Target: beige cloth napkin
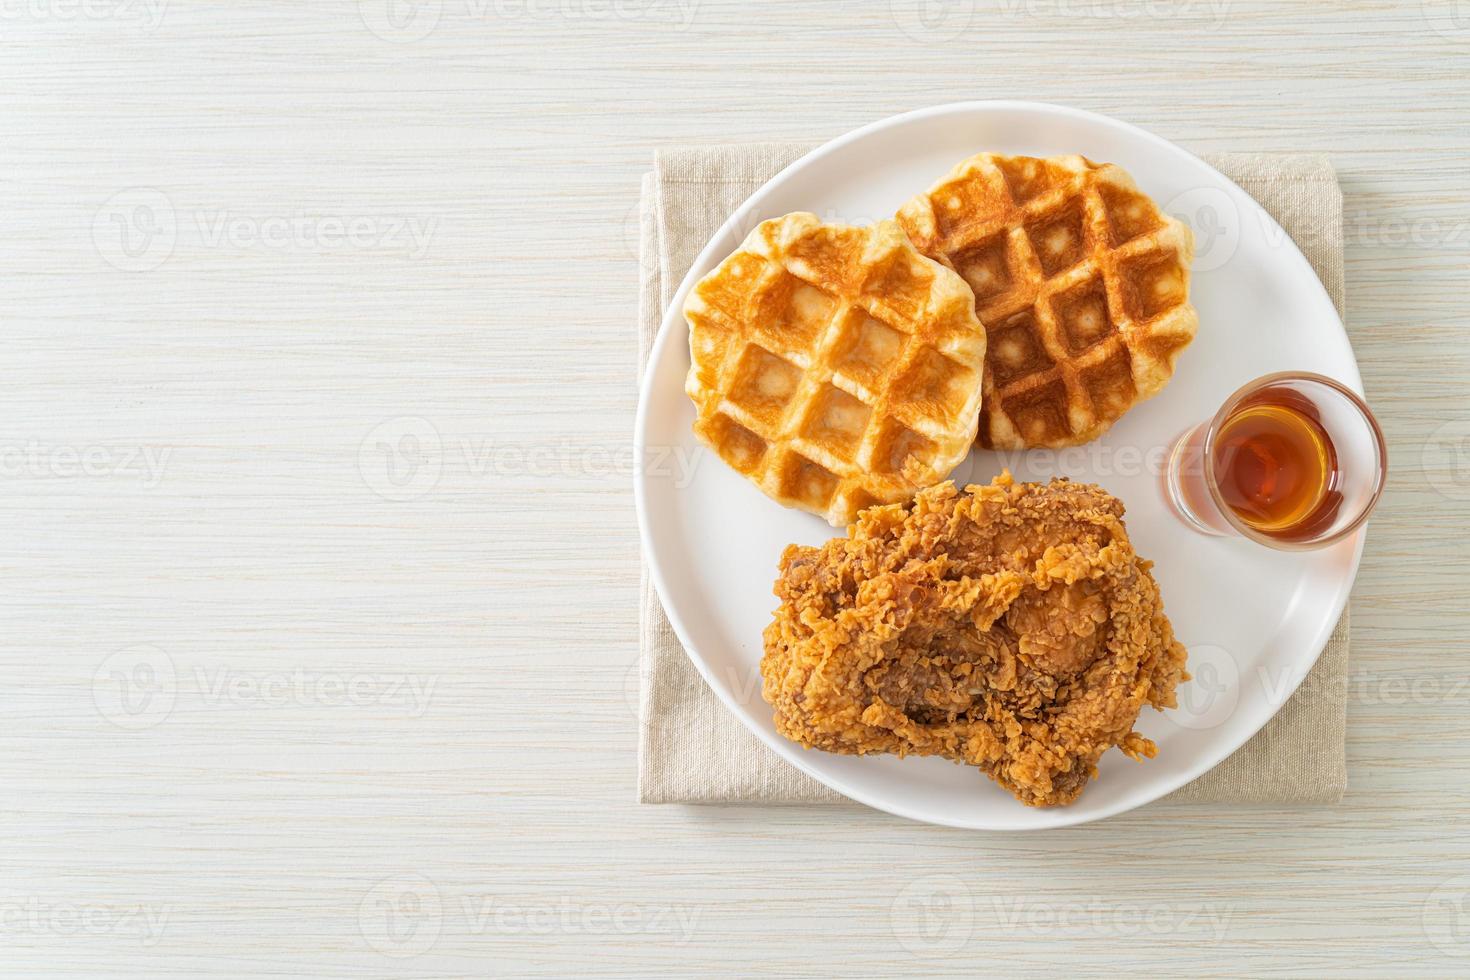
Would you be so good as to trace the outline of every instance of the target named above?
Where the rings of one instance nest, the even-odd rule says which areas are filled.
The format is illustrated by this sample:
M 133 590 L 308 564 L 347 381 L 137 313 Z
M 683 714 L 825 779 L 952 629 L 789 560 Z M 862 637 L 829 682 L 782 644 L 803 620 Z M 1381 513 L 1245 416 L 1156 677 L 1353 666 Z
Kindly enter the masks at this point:
M 842 801 L 842 797 L 779 758 L 727 711 L 694 669 L 674 634 L 645 570 L 642 580 L 639 801 L 647 803 L 729 803 L 798 804 Z M 643 180 L 641 218 L 642 287 L 639 332 L 640 373 L 667 305 L 695 257 L 733 211 L 766 180 L 810 149 L 807 145 L 757 144 L 670 150 L 656 154 L 655 171 Z M 1345 788 L 1345 713 L 1349 618 L 1345 612 L 1315 667 L 1296 694 L 1261 732 L 1216 768 L 1166 799 L 1199 803 L 1325 804 L 1339 801 Z M 1239 155 L 1210 157 L 1209 162 L 1247 190 L 1299 244 L 1338 307 L 1343 311 L 1343 247 L 1340 191 L 1330 162 L 1317 155 Z

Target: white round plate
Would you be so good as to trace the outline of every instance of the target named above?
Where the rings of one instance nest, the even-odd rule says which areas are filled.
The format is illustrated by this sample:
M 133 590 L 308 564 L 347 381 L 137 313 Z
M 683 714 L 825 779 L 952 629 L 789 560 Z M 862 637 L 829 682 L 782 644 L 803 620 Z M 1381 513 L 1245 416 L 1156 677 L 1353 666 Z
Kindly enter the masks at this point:
M 793 765 L 854 800 L 912 819 L 966 828 L 1012 830 L 1067 826 L 1106 817 L 1151 802 L 1207 772 L 1244 743 L 1274 715 L 1312 667 L 1344 608 L 1361 556 L 1363 532 L 1323 551 L 1279 553 L 1245 540 L 1203 537 L 1185 528 L 1167 507 L 1159 478 L 1164 450 L 1183 429 L 1210 416 L 1229 394 L 1254 377 L 1281 370 L 1314 370 L 1361 391 L 1361 379 L 1344 329 L 1325 290 L 1289 236 L 1239 187 L 1193 155 L 1134 126 L 1084 111 L 1036 103 L 971 101 L 888 118 L 827 143 L 779 173 L 737 210 L 695 261 L 667 311 L 644 378 L 634 440 L 642 466 L 635 491 L 644 556 L 675 631 L 705 680 L 747 727 Z M 1074 450 L 1001 455 L 978 450 L 953 474 L 957 482 L 986 482 L 1008 464 L 1017 479 L 1044 480 L 1056 474 L 1100 484 L 1126 503 L 1129 532 L 1138 552 L 1152 561 L 1175 632 L 1189 649 L 1192 681 L 1179 687 L 1180 708 L 1162 713 L 1145 707 L 1136 728 L 1159 744 L 1158 758 L 1135 763 L 1114 749 L 1103 756 L 1099 778 L 1068 808 L 1025 808 L 978 771 L 937 758 L 851 757 L 803 749 L 777 735 L 759 688 L 762 633 L 776 604 L 771 591 L 780 553 L 790 543 L 816 545 L 839 533 L 815 516 L 782 508 L 697 444 L 691 432 L 694 411 L 682 388 L 690 357 L 682 303 L 690 285 L 724 259 L 759 221 L 800 210 L 845 223 L 866 223 L 890 214 L 965 158 L 979 151 L 1045 156 L 1074 153 L 1123 166 L 1164 209 L 1193 225 L 1198 243 L 1191 295 L 1200 317 L 1198 337 L 1180 358 L 1174 379 L 1160 395 L 1136 407 L 1100 440 Z

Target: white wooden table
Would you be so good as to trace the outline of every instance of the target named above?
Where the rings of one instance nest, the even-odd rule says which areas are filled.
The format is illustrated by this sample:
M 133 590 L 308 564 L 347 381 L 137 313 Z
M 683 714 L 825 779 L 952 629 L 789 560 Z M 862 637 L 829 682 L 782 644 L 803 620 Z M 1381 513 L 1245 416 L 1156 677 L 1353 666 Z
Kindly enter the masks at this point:
M 9 974 L 171 976 L 834 972 L 1462 974 L 1470 967 L 1470 665 L 1467 661 L 1470 494 L 1470 10 L 1462 4 L 1132 0 L 755 4 L 730 0 L 474 0 L 197 4 L 156 0 L 17 0 L 0 6 L 0 311 L 5 377 L 0 392 L 0 969 Z M 1005 837 L 917 826 L 862 809 L 647 808 L 634 805 L 637 546 L 630 487 L 638 178 L 658 145 L 755 139 L 821 139 L 904 109 L 978 96 L 1061 101 L 1127 118 L 1197 151 L 1308 150 L 1332 154 L 1346 195 L 1349 328 L 1395 464 L 1356 589 L 1347 800 L 1336 809 L 1151 809 L 1062 833 Z

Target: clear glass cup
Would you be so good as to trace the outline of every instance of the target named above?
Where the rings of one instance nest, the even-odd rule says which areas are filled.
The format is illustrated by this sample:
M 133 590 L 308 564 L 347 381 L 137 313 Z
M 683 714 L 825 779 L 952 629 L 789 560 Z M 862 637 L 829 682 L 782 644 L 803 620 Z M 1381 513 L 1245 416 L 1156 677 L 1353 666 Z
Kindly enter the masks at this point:
M 1164 479 L 1167 499 L 1185 523 L 1200 533 L 1218 536 L 1240 535 L 1278 550 L 1301 550 L 1325 547 L 1349 535 L 1365 522 L 1381 496 L 1387 473 L 1387 452 L 1382 430 L 1363 400 L 1347 387 L 1325 376 L 1298 371 L 1266 375 L 1235 391 L 1214 416 L 1183 433 L 1171 451 Z M 1225 467 L 1217 445 L 1222 428 L 1244 407 L 1260 404 L 1301 403 L 1305 401 L 1315 409 L 1316 420 L 1335 449 L 1337 465 L 1329 470 L 1326 491 L 1335 508 L 1322 511 L 1322 519 L 1313 522 L 1298 536 L 1277 536 L 1252 526 L 1227 504 L 1220 487 Z

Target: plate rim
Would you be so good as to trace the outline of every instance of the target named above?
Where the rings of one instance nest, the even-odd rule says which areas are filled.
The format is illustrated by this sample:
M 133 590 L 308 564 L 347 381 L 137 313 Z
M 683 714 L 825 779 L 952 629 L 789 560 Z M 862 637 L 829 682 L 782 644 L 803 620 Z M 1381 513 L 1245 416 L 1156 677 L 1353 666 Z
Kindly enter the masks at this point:
M 1089 110 L 1054 103 L 1007 99 L 1003 100 L 969 100 L 945 103 L 884 117 L 815 146 L 765 181 L 725 219 L 694 259 L 663 312 L 643 369 L 634 424 L 634 494 L 642 561 L 667 618 L 686 655 L 708 687 L 741 724 L 789 764 L 847 798 L 877 810 L 917 822 L 969 830 L 1023 832 L 1051 830 L 1107 819 L 1151 804 L 1204 776 L 1254 737 L 1279 714 L 1318 662 L 1346 607 L 1361 564 L 1369 522 L 1355 532 L 1352 558 L 1331 604 L 1332 611 L 1309 644 L 1314 650 L 1284 696 L 1255 726 L 1248 726 L 1239 740 L 1222 739 L 1219 750 L 1201 755 L 1201 763 L 1188 768 L 1182 778 L 1166 780 L 1139 800 L 1117 802 L 1090 813 L 1076 812 L 1069 820 L 1067 808 L 1049 808 L 1049 812 L 1064 814 L 1048 823 L 1023 826 L 994 824 L 919 812 L 899 803 L 880 801 L 809 764 L 780 735 L 750 726 L 715 679 L 703 658 L 696 655 L 683 619 L 666 601 L 667 582 L 653 545 L 647 490 L 648 475 L 640 463 L 646 457 L 648 412 L 655 365 L 675 334 L 688 335 L 669 326 L 682 318 L 682 301 L 696 278 L 696 271 L 710 265 L 732 229 L 741 227 L 771 188 L 835 152 L 874 133 L 937 116 L 985 111 L 1019 111 L 1058 116 L 1116 128 L 1157 148 L 1187 156 L 1249 202 L 1279 232 L 1287 254 L 1302 266 L 1348 349 L 1351 376 L 1337 379 L 1363 395 L 1361 372 L 1342 318 L 1319 276 L 1291 236 L 1242 187 L 1198 155 L 1132 123 Z

